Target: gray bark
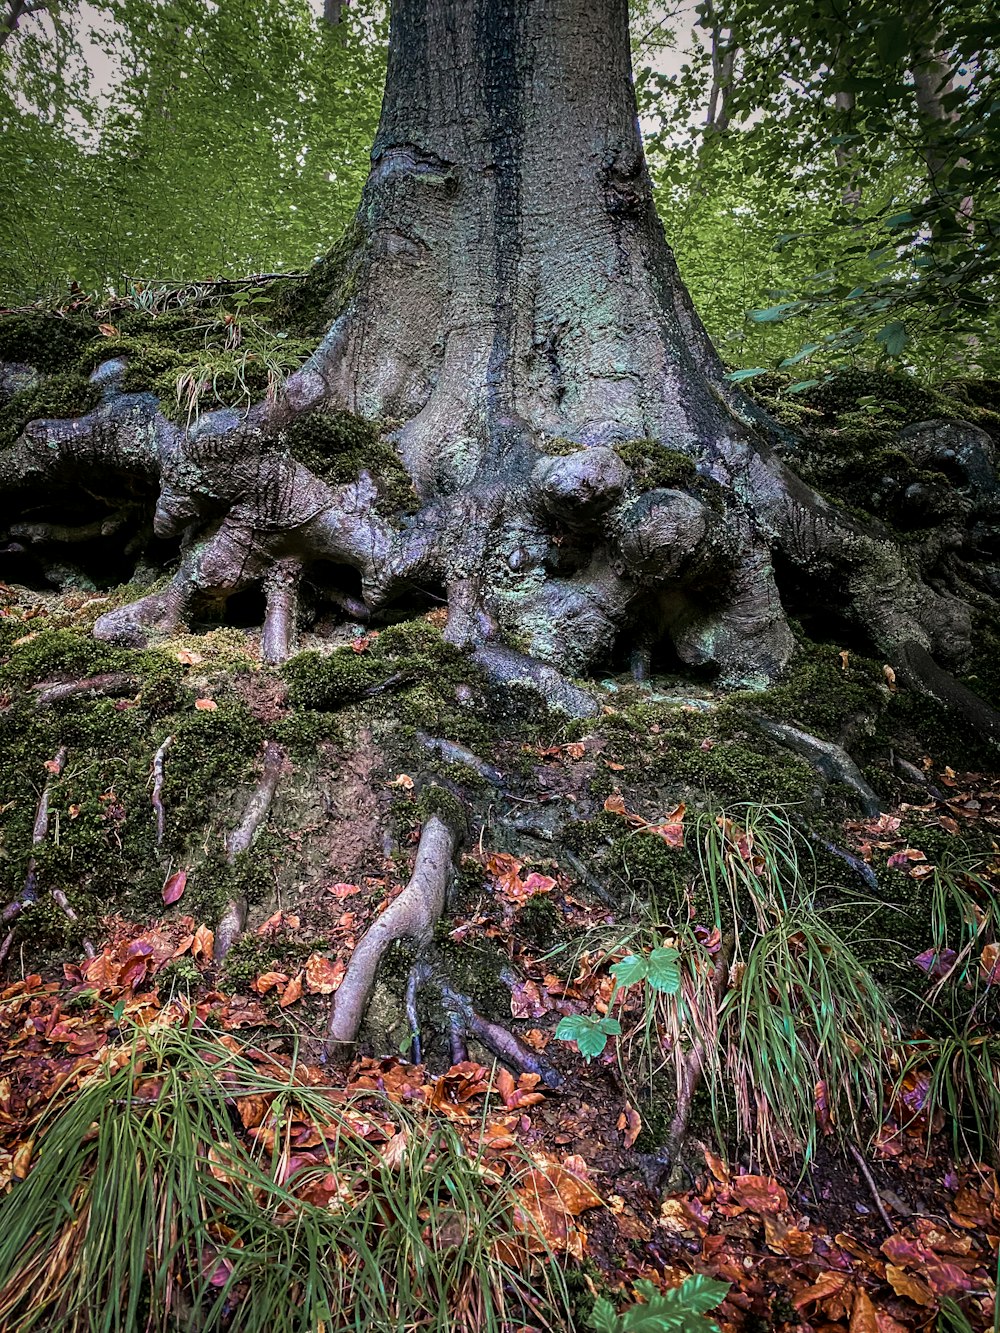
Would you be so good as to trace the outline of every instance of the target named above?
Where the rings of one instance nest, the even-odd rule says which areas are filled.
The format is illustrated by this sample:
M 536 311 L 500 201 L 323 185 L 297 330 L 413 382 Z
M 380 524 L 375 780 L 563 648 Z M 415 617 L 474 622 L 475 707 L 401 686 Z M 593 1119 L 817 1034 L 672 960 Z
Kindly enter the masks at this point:
M 80 421 L 34 423 L 0 461 L 0 492 L 28 494 L 54 472 L 114 466 L 159 485 L 154 531 L 184 536 L 182 567 L 168 588 L 98 620 L 97 635 L 137 643 L 184 620 L 193 604 L 262 583 L 269 599 L 263 652 L 272 661 L 293 650 L 298 572 L 312 561 L 331 560 L 360 570 L 365 606 L 373 614 L 414 583 L 443 583 L 448 595 L 448 638 L 469 647 L 496 678 L 534 688 L 567 712 L 584 715 L 598 706 L 563 674 L 584 675 L 641 625 L 643 638 L 668 637 L 682 662 L 716 668 L 722 683 L 762 686 L 779 673 L 794 648 L 774 576 L 775 553 L 838 592 L 879 650 L 917 677 L 937 655 L 960 657 L 968 643 L 969 615 L 961 601 L 926 586 L 912 560 L 877 524 L 860 524 L 804 486 L 775 456 L 776 425 L 734 390 L 691 304 L 654 208 L 637 124 L 624 0 L 395 0 L 385 101 L 343 285 L 350 294 L 314 355 L 278 395 L 246 414 L 218 411 L 189 426 L 166 417 L 150 395 L 120 393 L 121 365 L 110 361 L 96 373 L 105 402 Z M 296 415 L 318 408 L 346 409 L 385 424 L 424 506 L 415 517 L 393 527 L 366 472 L 348 486 L 330 487 L 289 455 L 280 432 Z M 645 491 L 614 447 L 638 439 L 685 457 L 720 501 L 712 506 L 693 484 Z M 566 540 L 582 554 L 567 565 Z

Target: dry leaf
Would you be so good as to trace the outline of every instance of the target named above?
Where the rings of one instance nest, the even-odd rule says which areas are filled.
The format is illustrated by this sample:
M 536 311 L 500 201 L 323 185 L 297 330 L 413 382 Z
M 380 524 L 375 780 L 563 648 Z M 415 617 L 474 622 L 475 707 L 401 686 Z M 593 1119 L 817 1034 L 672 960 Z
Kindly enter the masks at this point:
M 396 787 L 408 790 L 412 790 L 414 786 L 414 780 L 408 775 L 404 773 L 399 773 L 396 778 L 387 784 L 391 787 Z
M 888 685 L 890 692 L 895 692 L 896 686 L 896 674 L 892 667 L 887 664 L 883 665 L 883 673 Z
M 303 990 L 303 975 L 301 971 L 295 978 L 291 980 L 280 994 L 279 1007 L 284 1009 L 302 998 Z
M 332 961 L 318 953 L 312 953 L 305 964 L 305 981 L 307 992 L 314 994 L 331 994 L 339 987 L 346 972 L 346 965 L 339 959 Z
M 630 1103 L 626 1102 L 625 1106 L 618 1119 L 617 1126 L 618 1130 L 625 1130 L 624 1145 L 625 1149 L 632 1149 L 641 1132 L 642 1126 L 641 1118 L 638 1112 Z
M 181 663 L 187 665 L 196 665 L 201 664 L 204 660 L 203 656 L 196 652 L 189 650 L 181 650 L 176 653 L 176 659 Z
M 849 650 L 841 650 L 839 654 L 842 670 L 847 671 L 849 666 Z
M 186 886 L 187 870 L 179 870 L 169 877 L 162 888 L 162 897 L 164 904 L 171 905 L 177 902 L 183 896 Z
M 197 710 L 204 711 L 215 711 L 218 706 L 214 700 L 207 698 L 197 698 L 194 705 Z
M 937 1304 L 929 1287 L 921 1278 L 906 1272 L 901 1268 L 891 1264 L 886 1264 L 886 1278 L 896 1294 L 907 1298 L 922 1306 L 929 1306 Z

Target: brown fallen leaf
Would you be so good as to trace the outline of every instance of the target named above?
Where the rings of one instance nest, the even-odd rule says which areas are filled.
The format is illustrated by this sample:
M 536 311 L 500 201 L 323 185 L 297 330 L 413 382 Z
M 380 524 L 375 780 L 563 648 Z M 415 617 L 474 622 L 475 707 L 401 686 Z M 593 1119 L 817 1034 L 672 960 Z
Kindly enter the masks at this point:
M 875 1307 L 867 1293 L 859 1287 L 855 1293 L 850 1319 L 849 1333 L 879 1333 L 879 1329 Z
M 908 1273 L 903 1269 L 889 1262 L 886 1266 L 886 1279 L 897 1295 L 905 1297 L 922 1306 L 931 1306 L 936 1304 L 935 1298 L 927 1284 L 919 1277 Z
M 197 710 L 204 711 L 216 711 L 218 706 L 214 700 L 209 698 L 197 698 L 194 705 Z
M 176 659 L 181 663 L 185 665 L 197 665 L 204 662 L 204 657 L 199 653 L 189 650 L 179 650 L 176 654 Z
M 277 987 L 283 987 L 289 979 L 287 974 L 275 971 L 268 971 L 257 977 L 251 984 L 251 988 L 258 994 L 264 994 Z
M 346 965 L 339 959 L 333 961 L 318 953 L 313 953 L 307 960 L 305 967 L 305 981 L 307 992 L 314 994 L 331 994 L 338 988 L 346 974 Z
M 304 973 L 301 972 L 294 977 L 280 993 L 279 1008 L 284 1009 L 301 999 L 303 992 L 303 981 Z
M 618 1118 L 617 1127 L 620 1131 L 625 1129 L 624 1146 L 627 1150 L 632 1148 L 640 1135 L 642 1127 L 641 1117 L 636 1109 L 626 1101 L 624 1108 Z

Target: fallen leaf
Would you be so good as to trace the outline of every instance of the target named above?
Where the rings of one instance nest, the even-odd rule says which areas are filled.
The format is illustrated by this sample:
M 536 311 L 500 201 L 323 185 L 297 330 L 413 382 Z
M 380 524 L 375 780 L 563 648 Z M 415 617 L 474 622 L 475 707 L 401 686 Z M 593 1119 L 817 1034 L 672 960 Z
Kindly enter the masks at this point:
M 181 663 L 187 665 L 196 665 L 201 664 L 204 660 L 203 656 L 196 652 L 189 650 L 179 650 L 176 654 L 176 659 Z
M 623 1110 L 619 1116 L 617 1126 L 618 1130 L 625 1130 L 624 1144 L 625 1150 L 632 1149 L 641 1132 L 642 1126 L 641 1118 L 638 1112 L 630 1103 L 626 1102 Z
M 102 323 L 98 325 L 100 333 L 104 336 L 109 338 L 118 336 L 119 329 L 111 323 Z
M 313 953 L 307 960 L 305 967 L 305 981 L 307 992 L 314 994 L 331 994 L 339 987 L 346 972 L 346 965 L 339 959 L 333 961 L 318 953 Z
M 730 1183 L 730 1193 L 739 1204 L 753 1212 L 760 1214 L 784 1211 L 788 1205 L 787 1194 L 781 1185 L 773 1178 L 748 1174 L 733 1177 Z
M 277 987 L 283 987 L 289 979 L 287 974 L 275 971 L 268 971 L 257 977 L 251 984 L 251 988 L 259 994 L 264 994 Z
M 896 674 L 893 668 L 886 663 L 883 667 L 883 673 L 888 685 L 890 692 L 895 692 L 896 686 Z
M 855 1293 L 851 1314 L 849 1328 L 849 1333 L 880 1333 L 875 1308 L 868 1294 L 863 1289 L 858 1288 Z
M 849 664 L 849 650 L 841 650 L 839 654 L 842 670 L 847 671 Z
M 290 981 L 280 994 L 279 1007 L 284 1009 L 302 998 L 303 990 L 303 975 L 301 971 L 295 978 Z
M 183 895 L 186 888 L 187 870 L 179 870 L 169 877 L 162 888 L 162 899 L 167 906 L 178 902 Z
M 980 974 L 985 983 L 989 985 L 1000 985 L 1000 944 L 992 942 L 984 946 L 980 960 Z
M 896 1294 L 907 1298 L 922 1306 L 930 1306 L 936 1304 L 935 1299 L 929 1287 L 920 1277 L 907 1273 L 904 1269 L 892 1264 L 886 1264 L 886 1278 Z
M 197 710 L 204 711 L 216 711 L 218 706 L 214 700 L 207 698 L 197 698 L 194 705 Z
M 387 785 L 391 787 L 396 787 L 408 790 L 412 790 L 414 786 L 414 780 L 408 775 L 400 772 L 394 780 L 390 781 Z
M 358 894 L 361 891 L 358 885 L 347 883 L 336 883 L 336 884 L 325 886 L 327 891 L 337 898 L 342 899 Z

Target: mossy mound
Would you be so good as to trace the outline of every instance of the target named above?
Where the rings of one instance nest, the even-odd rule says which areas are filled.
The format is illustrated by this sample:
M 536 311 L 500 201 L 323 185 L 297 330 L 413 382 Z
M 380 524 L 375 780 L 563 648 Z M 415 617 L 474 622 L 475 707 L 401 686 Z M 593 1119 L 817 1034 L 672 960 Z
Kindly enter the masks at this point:
M 332 413 L 317 411 L 299 416 L 280 437 L 281 443 L 298 461 L 332 487 L 354 482 L 362 471 L 367 471 L 378 487 L 381 502 L 389 513 L 411 512 L 417 508 L 418 502 L 410 479 L 391 444 L 381 438 L 377 429 L 372 423 L 346 412 Z

